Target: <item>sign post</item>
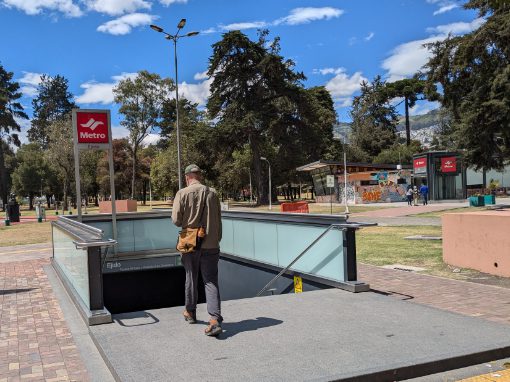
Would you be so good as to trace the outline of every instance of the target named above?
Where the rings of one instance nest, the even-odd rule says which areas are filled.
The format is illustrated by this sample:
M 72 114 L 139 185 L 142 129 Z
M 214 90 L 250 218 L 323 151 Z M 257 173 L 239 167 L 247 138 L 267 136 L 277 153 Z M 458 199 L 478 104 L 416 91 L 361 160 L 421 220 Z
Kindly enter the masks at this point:
M 330 213 L 332 216 L 332 201 L 333 197 L 334 181 L 334 175 L 327 175 L 326 178 L 327 187 L 331 188 L 330 189 Z
M 113 156 L 110 110 L 84 109 L 72 109 L 72 119 L 74 143 L 75 175 L 78 215 L 78 220 L 82 222 L 81 195 L 81 178 L 79 168 L 79 154 L 80 150 L 102 150 L 106 149 L 108 151 L 109 169 L 110 185 L 112 209 L 112 223 L 113 239 L 117 240 L 116 212 L 114 174 Z

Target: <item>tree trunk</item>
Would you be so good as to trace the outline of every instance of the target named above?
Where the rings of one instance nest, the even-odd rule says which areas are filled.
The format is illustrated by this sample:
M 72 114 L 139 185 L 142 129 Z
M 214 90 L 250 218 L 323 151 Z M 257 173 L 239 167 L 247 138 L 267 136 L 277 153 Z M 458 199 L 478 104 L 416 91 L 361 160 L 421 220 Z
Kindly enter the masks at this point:
M 34 196 L 33 192 L 30 192 L 29 195 L 29 210 L 33 210 L 33 200 Z
M 136 146 L 133 150 L 133 156 L 132 173 L 131 192 L 131 199 L 136 199 L 134 198 L 135 192 L 135 184 L 136 174 L 137 154 L 137 148 Z
M 67 186 L 67 181 L 64 181 L 63 199 L 63 209 L 65 212 L 68 208 L 67 193 L 68 193 Z
M 97 192 L 94 197 L 95 199 L 95 206 L 99 206 L 99 198 Z
M 408 147 L 411 143 L 410 127 L 409 116 L 409 102 L 407 97 L 405 97 L 405 117 L 406 137 L 406 143 Z
M 142 191 L 143 205 L 146 205 L 146 201 L 147 187 L 147 182 L 144 178 L 142 185 Z
M 0 198 L 2 199 L 3 203 L 3 209 L 5 212 L 5 207 L 7 204 L 7 198 L 8 194 L 7 185 L 7 179 L 5 166 L 5 162 L 3 148 L 3 142 L 0 138 Z
M 252 163 L 254 171 L 255 183 L 256 187 L 257 205 L 268 204 L 269 202 L 268 196 L 266 192 L 265 193 L 266 188 L 263 181 L 262 177 L 262 173 L 260 155 L 258 144 L 255 139 L 251 138 L 250 142 L 252 154 Z

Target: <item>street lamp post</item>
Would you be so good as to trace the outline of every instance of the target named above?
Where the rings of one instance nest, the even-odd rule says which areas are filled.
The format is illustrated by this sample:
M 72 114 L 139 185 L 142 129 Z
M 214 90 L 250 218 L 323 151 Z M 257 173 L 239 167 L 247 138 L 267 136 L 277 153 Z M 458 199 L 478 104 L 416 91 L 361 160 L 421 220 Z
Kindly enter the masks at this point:
M 156 25 L 150 25 L 151 29 L 155 30 L 156 32 L 165 34 L 165 38 L 168 40 L 172 40 L 174 44 L 174 52 L 175 74 L 176 96 L 176 130 L 177 152 L 178 179 L 179 183 L 179 189 L 183 188 L 182 187 L 182 179 L 181 156 L 180 134 L 179 121 L 179 103 L 178 80 L 178 70 L 177 47 L 177 42 L 180 38 L 185 37 L 190 37 L 195 36 L 199 34 L 199 32 L 190 32 L 183 35 L 179 34 L 181 30 L 186 24 L 186 19 L 182 19 L 177 26 L 177 32 L 173 35 L 170 34 L 164 31 L 164 29 Z
M 269 177 L 269 189 L 268 193 L 269 199 L 269 210 L 273 209 L 272 208 L 272 204 L 271 183 L 271 166 L 269 161 L 264 157 L 260 157 L 260 159 L 267 162 L 268 163 L 268 167 L 269 173 L 268 171 Z

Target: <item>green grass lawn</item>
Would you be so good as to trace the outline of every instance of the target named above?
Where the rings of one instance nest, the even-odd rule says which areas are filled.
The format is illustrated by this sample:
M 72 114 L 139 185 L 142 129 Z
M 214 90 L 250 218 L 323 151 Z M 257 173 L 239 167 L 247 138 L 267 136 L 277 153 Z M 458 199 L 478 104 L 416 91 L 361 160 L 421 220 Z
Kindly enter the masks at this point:
M 44 243 L 51 242 L 51 222 L 46 222 L 40 223 L 34 222 L 32 223 L 26 223 L 7 226 L 0 226 L 0 247 L 29 244 Z
M 436 240 L 408 240 L 404 238 L 408 236 L 419 235 L 442 236 L 441 226 L 393 226 L 391 227 L 369 227 L 359 230 L 356 234 L 357 258 L 360 262 L 377 266 L 397 264 L 407 265 L 421 267 L 426 269 L 423 273 L 444 277 L 462 280 L 474 279 L 479 278 L 482 274 L 478 271 L 467 269 L 462 269 L 461 272 L 452 272 L 456 267 L 450 267 L 442 262 L 442 241 Z M 487 279 L 487 274 L 483 276 Z

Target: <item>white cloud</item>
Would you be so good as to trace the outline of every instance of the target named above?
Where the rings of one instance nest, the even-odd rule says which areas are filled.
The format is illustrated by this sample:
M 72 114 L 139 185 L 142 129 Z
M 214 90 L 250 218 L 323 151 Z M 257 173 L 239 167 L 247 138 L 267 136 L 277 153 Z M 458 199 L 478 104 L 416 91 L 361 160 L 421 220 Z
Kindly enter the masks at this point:
M 239 30 L 249 29 L 262 28 L 266 27 L 268 25 L 266 22 L 262 21 L 256 21 L 254 22 L 244 22 L 234 23 L 226 25 L 222 25 L 220 26 L 222 30 L 226 31 Z
M 125 127 L 121 125 L 113 125 L 112 128 L 112 135 L 113 139 L 116 139 L 129 138 L 129 130 Z M 142 141 L 142 145 L 147 146 L 151 144 L 155 144 L 161 139 L 160 134 L 156 133 L 151 133 Z
M 411 116 L 418 115 L 422 115 L 427 113 L 440 107 L 440 103 L 436 101 L 431 102 L 429 101 L 423 101 L 425 102 L 416 103 L 414 107 L 409 109 L 409 113 Z
M 42 74 L 40 73 L 28 72 L 24 71 L 24 76 L 17 81 L 22 84 L 21 89 L 24 96 L 29 97 L 34 97 L 37 93 L 37 87 L 41 81 Z
M 143 13 L 132 13 L 134 14 L 125 15 L 113 20 L 111 20 L 101 25 L 97 29 L 97 31 L 114 35 L 124 35 L 130 33 L 133 28 L 138 26 L 147 25 L 159 17 Z
M 279 19 L 274 22 L 275 25 L 283 24 L 290 25 L 296 25 L 309 23 L 313 21 L 322 20 L 328 20 L 333 18 L 337 18 L 342 15 L 344 11 L 340 9 L 331 7 L 323 7 L 319 8 L 313 7 L 304 7 L 291 10 L 289 15 L 285 17 Z
M 477 29 L 486 21 L 482 18 L 478 18 L 470 22 L 457 22 L 449 24 L 436 26 L 436 27 L 427 28 L 427 32 L 431 33 L 435 33 L 445 35 L 450 34 L 459 35 L 472 32 L 472 31 Z
M 335 102 L 339 104 L 340 107 L 350 106 L 352 102 L 352 96 L 360 89 L 362 81 L 367 81 L 366 77 L 363 77 L 361 72 L 357 72 L 349 76 L 346 72 L 346 68 L 325 68 L 321 69 L 314 69 L 314 74 L 329 75 L 334 74 L 335 76 L 328 81 L 325 86 L 326 88 L 331 94 Z
M 132 13 L 140 9 L 151 9 L 151 3 L 144 0 L 83 0 L 88 9 L 101 13 L 104 13 L 113 16 L 121 15 L 125 13 Z
M 425 47 L 423 45 L 444 39 L 444 36 L 435 36 L 424 39 L 412 41 L 402 44 L 393 49 L 390 56 L 384 60 L 381 66 L 387 71 L 387 80 L 391 82 L 414 75 L 428 60 L 430 56 L 429 50 Z
M 214 33 L 220 31 L 226 31 L 252 29 L 263 28 L 270 26 L 287 25 L 297 25 L 309 23 L 313 21 L 324 20 L 328 20 L 339 17 L 345 12 L 341 9 L 330 7 L 315 8 L 313 7 L 306 7 L 302 8 L 298 8 L 292 9 L 288 15 L 270 22 L 262 21 L 239 22 L 226 25 L 220 25 L 216 28 L 212 27 L 200 32 L 206 34 Z
M 179 84 L 179 94 L 183 96 L 193 103 L 196 103 L 200 106 L 205 106 L 210 93 L 210 86 L 213 82 L 213 78 L 203 77 L 204 73 L 197 73 L 194 78 L 197 80 L 200 79 L 204 79 L 203 81 L 195 84 L 190 84 L 183 82 Z
M 25 144 L 29 142 L 28 140 L 27 133 L 31 126 L 31 121 L 26 119 L 15 118 L 16 122 L 20 125 L 21 131 L 17 133 L 20 140 L 22 144 Z M 13 146 L 14 149 L 17 150 L 16 147 Z
M 200 31 L 200 34 L 210 34 L 218 32 L 218 31 L 215 27 L 211 27 L 209 28 L 208 28 L 204 30 Z
M 136 77 L 137 73 L 123 73 L 111 78 L 115 81 L 108 83 L 100 83 L 93 81 L 89 81 L 79 86 L 84 89 L 84 93 L 75 99 L 78 104 L 101 104 L 105 105 L 113 103 L 114 99 L 113 88 L 123 79 Z
M 433 14 L 434 16 L 448 12 L 454 9 L 459 7 L 458 4 L 449 4 L 441 6 L 438 10 L 436 10 Z
M 430 37 L 424 39 L 407 42 L 399 45 L 393 49 L 390 56 L 384 60 L 381 66 L 387 71 L 386 76 L 387 81 L 391 82 L 405 78 L 413 75 L 428 62 L 431 53 L 427 48 L 422 45 L 426 44 L 441 41 L 447 38 L 449 33 L 457 35 L 468 33 L 476 29 L 484 23 L 484 19 L 478 18 L 469 23 L 465 22 L 458 22 L 444 25 L 440 25 L 432 28 L 427 28 L 427 32 L 432 33 Z
M 79 17 L 84 14 L 78 5 L 74 4 L 72 0 L 2 0 L 0 3 L 8 8 L 16 8 L 24 12 L 29 15 L 36 15 L 46 11 L 60 12 L 69 17 Z
M 375 35 L 375 33 L 374 32 L 370 32 L 364 39 L 366 41 L 370 41 Z
M 187 0 L 160 0 L 160 3 L 165 6 L 168 6 L 172 4 L 176 4 L 178 3 L 185 4 L 189 1 Z
M 205 72 L 196 73 L 194 76 L 194 79 L 197 80 L 203 80 L 208 78 L 207 71 L 203 71 Z

